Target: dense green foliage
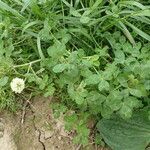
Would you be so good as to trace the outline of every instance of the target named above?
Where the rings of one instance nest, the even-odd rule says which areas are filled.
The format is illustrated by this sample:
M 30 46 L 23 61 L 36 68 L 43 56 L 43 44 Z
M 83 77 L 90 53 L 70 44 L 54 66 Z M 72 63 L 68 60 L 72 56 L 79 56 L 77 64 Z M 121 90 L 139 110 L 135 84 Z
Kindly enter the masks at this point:
M 86 124 L 91 117 L 97 122 L 102 118 L 109 118 L 113 115 L 126 119 L 131 118 L 134 110 L 147 109 L 146 114 L 150 113 L 147 108 L 150 107 L 150 34 L 149 28 L 150 20 L 150 2 L 125 0 L 104 1 L 100 0 L 9 0 L 0 1 L 0 98 L 0 108 L 15 111 L 23 103 L 22 99 L 26 99 L 31 94 L 33 96 L 41 94 L 45 96 L 52 96 L 59 97 L 59 103 L 53 105 L 54 113 L 57 117 L 62 113 L 66 114 L 65 116 L 67 130 L 75 129 L 77 133 L 77 137 L 73 140 L 77 143 L 87 144 L 90 131 Z M 11 91 L 10 84 L 11 80 L 17 76 L 25 80 L 26 87 L 22 94 L 15 94 Z M 72 110 L 74 112 L 68 114 Z

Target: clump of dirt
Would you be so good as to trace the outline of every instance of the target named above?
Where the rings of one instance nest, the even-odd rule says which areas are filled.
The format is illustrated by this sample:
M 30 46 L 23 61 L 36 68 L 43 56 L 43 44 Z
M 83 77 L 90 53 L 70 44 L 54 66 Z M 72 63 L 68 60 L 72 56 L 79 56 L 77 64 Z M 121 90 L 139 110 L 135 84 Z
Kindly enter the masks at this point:
M 50 108 L 51 98 L 42 98 L 41 97 L 33 99 L 31 104 L 29 100 L 28 102 L 29 105 L 25 105 L 23 112 L 18 112 L 16 115 L 8 114 L 8 112 L 0 116 L 4 119 L 0 121 L 0 150 L 80 150 L 83 148 L 79 145 L 74 145 L 72 141 L 72 136 L 67 133 L 64 129 L 64 125 L 63 118 L 55 119 L 53 116 L 52 110 Z M 83 149 L 86 150 L 96 150 L 94 146 L 90 145 Z M 103 149 L 98 149 L 101 150 Z
M 0 150 L 17 150 L 17 148 L 12 135 L 10 134 L 13 133 L 13 130 L 11 122 L 10 122 L 6 119 L 4 119 L 0 118 Z
M 24 123 L 17 129 L 16 130 L 16 134 L 14 135 L 15 139 L 15 142 L 17 146 L 18 150 L 73 150 L 75 147 L 70 138 L 65 135 L 63 135 L 61 134 L 62 130 L 62 126 L 57 124 L 59 124 L 59 122 L 54 119 L 52 114 L 52 110 L 50 108 L 51 98 L 46 99 L 44 98 L 36 98 L 33 100 L 33 104 L 30 104 L 30 109 L 26 110 L 26 114 L 24 119 Z

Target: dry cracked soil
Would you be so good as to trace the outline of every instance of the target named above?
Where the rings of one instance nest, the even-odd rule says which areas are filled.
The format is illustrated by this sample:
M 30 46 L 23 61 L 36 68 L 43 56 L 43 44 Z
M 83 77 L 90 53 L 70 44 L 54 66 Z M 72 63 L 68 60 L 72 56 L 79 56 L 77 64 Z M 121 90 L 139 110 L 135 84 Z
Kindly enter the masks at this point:
M 52 110 L 50 108 L 51 98 L 43 98 L 39 97 L 34 99 L 31 104 L 28 100 L 27 102 L 31 105 L 27 106 L 26 104 L 23 110 L 14 115 L 7 112 L 0 113 L 0 150 L 103 150 L 105 149 L 95 147 L 91 144 L 83 148 L 82 147 L 81 145 L 77 145 L 73 144 L 72 139 L 72 135 L 68 134 L 64 129 L 64 125 L 63 118 L 55 119 L 53 116 Z

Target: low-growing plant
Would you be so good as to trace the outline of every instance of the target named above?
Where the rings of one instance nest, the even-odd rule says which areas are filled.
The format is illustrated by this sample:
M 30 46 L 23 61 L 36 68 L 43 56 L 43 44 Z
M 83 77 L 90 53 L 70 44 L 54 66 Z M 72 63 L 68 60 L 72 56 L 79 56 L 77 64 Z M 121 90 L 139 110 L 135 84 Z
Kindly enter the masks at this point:
M 150 119 L 150 111 L 146 108 L 150 108 L 150 52 L 149 43 L 150 39 L 148 27 L 150 10 L 148 3 L 145 4 L 139 1 L 131 1 L 117 0 L 113 1 L 91 0 L 87 1 L 83 0 L 78 1 L 68 0 L 12 0 L 8 1 L 4 0 L 0 2 L 0 70 L 0 108 L 11 110 L 15 110 L 21 107 L 23 97 L 25 98 L 32 93 L 33 96 L 38 95 L 59 97 L 59 103 L 53 105 L 54 114 L 57 118 L 63 112 L 65 116 L 66 126 L 66 130 L 75 130 L 78 135 L 74 138 L 74 142 L 86 145 L 90 134 L 87 123 L 91 116 L 97 122 L 102 119 L 111 119 L 114 115 L 125 120 L 131 118 L 134 114 L 135 110 L 145 109 Z M 23 79 L 25 82 L 25 88 L 21 94 L 15 93 L 11 90 L 10 83 L 16 77 Z M 112 144 L 106 140 L 108 135 L 104 133 L 103 127 L 97 127 L 102 129 L 102 137 L 98 133 L 96 137 L 100 139 L 97 143 L 104 145 L 102 138 L 113 148 Z M 67 112 L 71 110 L 75 112 L 71 114 Z

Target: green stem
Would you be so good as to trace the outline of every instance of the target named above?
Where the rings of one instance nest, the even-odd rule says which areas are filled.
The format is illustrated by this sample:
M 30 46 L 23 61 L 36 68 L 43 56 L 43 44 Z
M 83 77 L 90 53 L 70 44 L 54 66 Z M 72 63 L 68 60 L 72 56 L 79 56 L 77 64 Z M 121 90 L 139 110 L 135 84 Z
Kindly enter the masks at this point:
M 16 68 L 23 67 L 25 66 L 32 65 L 33 64 L 41 61 L 41 59 L 40 59 L 33 61 L 29 63 L 27 63 L 20 65 L 16 65 L 12 67 Z
M 45 57 L 42 51 L 41 46 L 41 41 L 39 35 L 37 38 L 37 46 L 39 54 L 41 59 L 44 59 Z

